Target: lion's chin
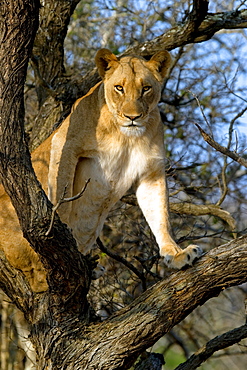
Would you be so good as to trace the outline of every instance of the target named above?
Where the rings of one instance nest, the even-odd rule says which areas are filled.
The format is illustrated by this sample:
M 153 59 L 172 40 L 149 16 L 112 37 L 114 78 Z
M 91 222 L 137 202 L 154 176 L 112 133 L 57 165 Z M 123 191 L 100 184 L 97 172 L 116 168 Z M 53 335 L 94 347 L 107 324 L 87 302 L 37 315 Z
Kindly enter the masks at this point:
M 129 137 L 134 137 L 132 136 L 138 137 L 142 136 L 145 132 L 146 131 L 146 127 L 144 126 L 131 125 L 127 126 L 122 126 L 120 127 L 120 131 L 125 135 Z

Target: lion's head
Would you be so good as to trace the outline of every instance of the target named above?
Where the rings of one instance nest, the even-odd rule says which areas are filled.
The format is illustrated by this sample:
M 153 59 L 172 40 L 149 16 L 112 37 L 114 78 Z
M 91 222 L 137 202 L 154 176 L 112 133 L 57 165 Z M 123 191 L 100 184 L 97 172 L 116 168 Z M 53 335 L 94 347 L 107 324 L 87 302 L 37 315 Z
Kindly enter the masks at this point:
M 106 102 L 110 111 L 113 115 L 119 126 L 121 132 L 128 136 L 141 136 L 146 130 L 146 123 L 152 113 L 156 108 L 160 98 L 162 83 L 165 76 L 167 76 L 171 62 L 170 54 L 166 51 L 162 51 L 157 53 L 148 61 L 140 57 L 130 56 L 118 58 L 107 49 L 101 49 L 96 55 L 95 60 L 100 75 L 104 82 L 105 96 Z

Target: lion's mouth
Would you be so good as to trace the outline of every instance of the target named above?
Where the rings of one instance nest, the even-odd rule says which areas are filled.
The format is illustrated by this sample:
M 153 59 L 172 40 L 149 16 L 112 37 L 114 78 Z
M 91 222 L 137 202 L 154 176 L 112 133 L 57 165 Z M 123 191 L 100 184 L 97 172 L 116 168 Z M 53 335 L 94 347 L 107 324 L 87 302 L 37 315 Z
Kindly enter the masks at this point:
M 132 122 L 128 124 L 124 124 L 120 127 L 120 131 L 127 136 L 142 136 L 146 129 L 142 124 L 135 122 L 132 121 Z
M 124 124 L 121 126 L 126 127 L 132 128 L 135 127 L 139 128 L 137 127 L 142 127 L 143 125 L 139 123 L 139 124 L 133 121 L 132 122 L 128 124 Z

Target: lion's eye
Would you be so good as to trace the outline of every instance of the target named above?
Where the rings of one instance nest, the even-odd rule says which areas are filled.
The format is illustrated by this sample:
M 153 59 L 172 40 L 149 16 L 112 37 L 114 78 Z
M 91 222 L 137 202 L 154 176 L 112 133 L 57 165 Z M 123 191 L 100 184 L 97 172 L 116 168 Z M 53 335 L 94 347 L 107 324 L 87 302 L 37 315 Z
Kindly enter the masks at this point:
M 144 86 L 142 90 L 143 92 L 144 93 L 145 93 L 151 90 L 151 86 Z
M 123 86 L 119 85 L 115 85 L 115 90 L 117 90 L 119 92 L 124 92 L 124 90 Z

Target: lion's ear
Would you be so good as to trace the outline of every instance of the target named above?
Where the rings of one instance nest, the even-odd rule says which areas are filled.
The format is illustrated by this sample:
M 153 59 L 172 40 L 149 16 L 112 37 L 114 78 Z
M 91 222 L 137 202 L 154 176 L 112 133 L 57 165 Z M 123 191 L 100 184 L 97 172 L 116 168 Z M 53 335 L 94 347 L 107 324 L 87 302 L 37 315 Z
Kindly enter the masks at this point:
M 162 78 L 166 77 L 168 74 L 170 67 L 171 67 L 172 59 L 168 51 L 164 50 L 165 51 L 156 52 L 158 53 L 154 54 L 148 63 L 149 65 L 157 71 L 158 71 Z
M 95 57 L 95 62 L 98 69 L 99 75 L 104 79 L 106 72 L 112 68 L 115 69 L 117 66 L 119 62 L 117 57 L 109 50 L 104 48 L 98 51 Z

